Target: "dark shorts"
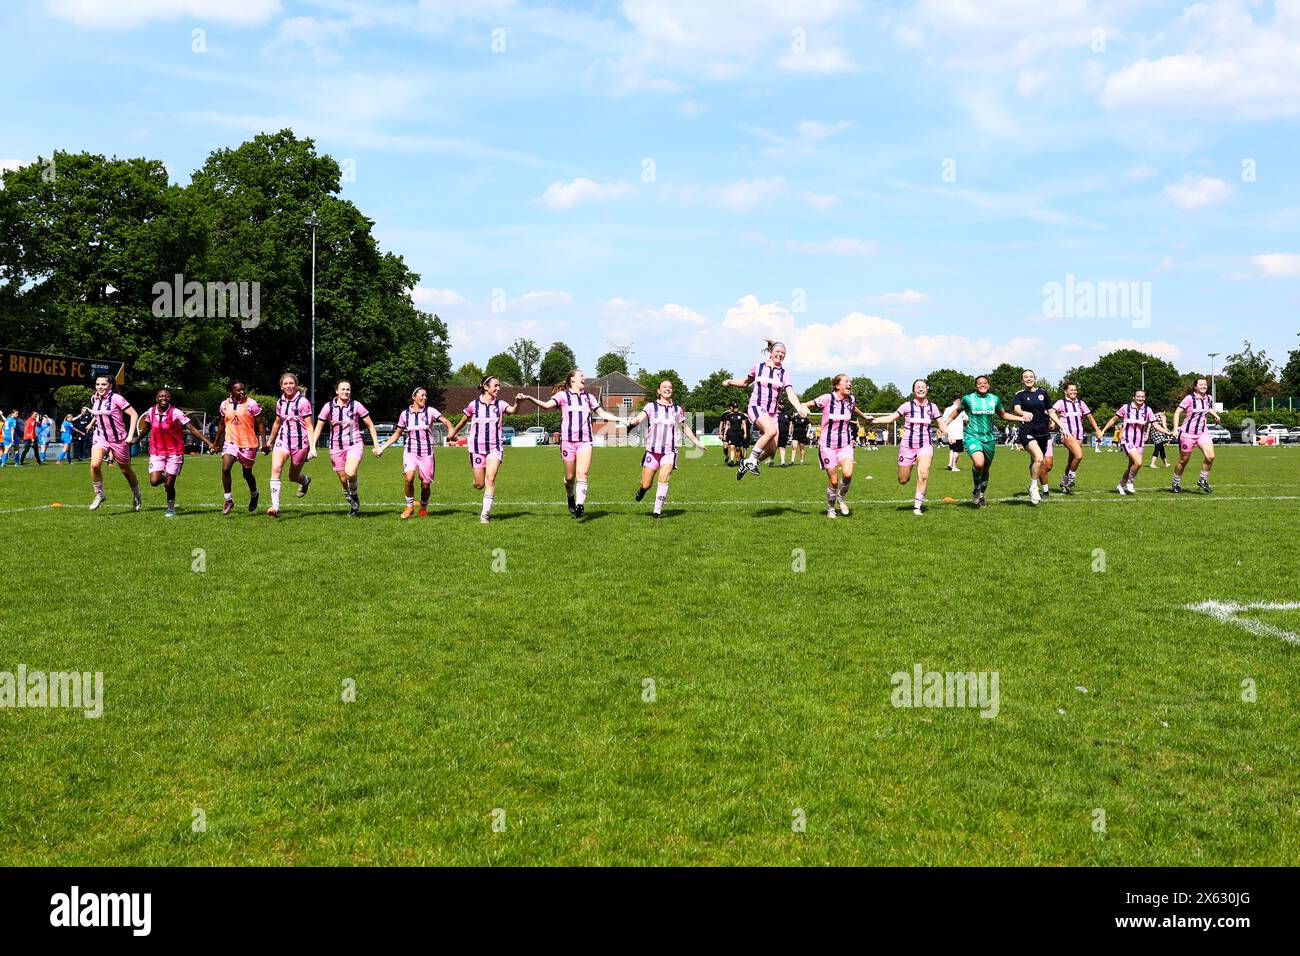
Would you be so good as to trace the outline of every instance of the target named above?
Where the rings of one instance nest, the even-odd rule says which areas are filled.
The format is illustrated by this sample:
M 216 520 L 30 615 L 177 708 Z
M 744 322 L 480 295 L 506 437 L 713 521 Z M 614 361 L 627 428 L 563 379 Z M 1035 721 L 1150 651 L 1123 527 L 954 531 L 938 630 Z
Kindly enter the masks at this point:
M 1027 448 L 1031 441 L 1037 442 L 1040 451 L 1046 453 L 1048 449 L 1048 443 L 1050 437 L 1048 433 L 1036 434 L 1029 434 L 1022 432 L 1018 435 L 1018 441 L 1021 446 Z
M 964 450 L 964 443 L 963 439 L 958 439 L 950 442 L 950 450 L 959 453 Z

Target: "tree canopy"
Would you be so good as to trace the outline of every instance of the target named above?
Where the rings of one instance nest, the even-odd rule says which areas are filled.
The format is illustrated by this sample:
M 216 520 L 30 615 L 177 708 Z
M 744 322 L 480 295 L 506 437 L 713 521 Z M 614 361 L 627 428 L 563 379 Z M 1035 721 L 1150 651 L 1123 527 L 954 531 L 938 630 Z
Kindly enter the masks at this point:
M 185 188 L 170 183 L 162 161 L 59 152 L 6 174 L 0 196 L 0 337 L 17 347 L 121 359 L 130 365 L 128 389 L 148 392 L 162 385 L 196 394 L 239 376 L 252 388 L 272 392 L 282 370 L 296 371 L 306 383 L 310 357 L 311 233 L 304 220 L 313 211 L 319 218 L 316 268 L 318 401 L 338 378 L 350 378 L 358 395 L 380 407 L 402 405 L 413 383 L 444 382 L 450 374 L 447 327 L 438 317 L 416 309 L 409 294 L 419 279 L 397 255 L 381 252 L 372 234 L 373 222 L 340 196 L 340 166 L 331 158 L 317 153 L 313 141 L 284 130 L 213 152 Z M 241 282 L 256 316 L 212 308 L 212 285 L 232 289 Z M 169 294 L 177 278 L 209 288 L 193 309 Z

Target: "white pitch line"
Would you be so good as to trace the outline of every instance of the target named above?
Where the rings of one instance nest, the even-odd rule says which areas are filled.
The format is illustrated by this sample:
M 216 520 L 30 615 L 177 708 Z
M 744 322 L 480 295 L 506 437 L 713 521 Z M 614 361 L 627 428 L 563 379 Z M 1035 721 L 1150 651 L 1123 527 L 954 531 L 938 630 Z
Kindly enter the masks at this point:
M 1300 635 L 1273 626 L 1253 618 L 1239 616 L 1240 612 L 1253 610 L 1272 611 L 1300 610 L 1300 602 L 1254 602 L 1243 604 L 1209 600 L 1196 604 L 1185 605 L 1184 609 L 1208 615 L 1221 622 L 1231 624 L 1258 636 L 1266 636 L 1279 638 L 1293 645 L 1300 645 Z
M 817 510 L 824 506 L 824 499 L 708 499 L 700 500 L 674 499 L 669 497 L 669 505 L 698 508 L 754 506 L 808 506 Z M 1290 501 L 1300 500 L 1300 495 L 1260 496 L 1215 496 L 1194 496 L 1194 500 L 1202 502 Z M 1091 497 L 1077 496 L 1052 496 L 1076 505 L 1091 504 L 1122 504 L 1134 508 L 1135 496 Z M 503 507 L 533 507 L 566 508 L 564 501 L 516 501 L 498 498 L 496 503 Z M 347 508 L 346 501 L 332 502 L 304 502 L 286 503 L 281 511 L 313 508 L 335 508 L 341 511 Z M 912 504 L 912 498 L 851 499 L 850 505 L 895 505 L 901 507 Z M 481 499 L 465 501 L 430 501 L 430 509 L 455 508 L 476 509 L 481 507 Z M 628 502 L 603 502 L 588 500 L 588 506 L 594 508 L 612 508 L 625 511 L 640 511 L 646 506 Z M 221 509 L 222 503 L 180 504 L 180 513 Z M 365 501 L 362 508 L 404 508 L 405 501 Z M 56 509 L 52 504 L 0 510 L 0 515 Z M 1156 495 L 1149 493 L 1139 493 L 1135 500 L 1170 503 L 1174 501 L 1173 495 Z M 962 497 L 950 502 L 928 499 L 926 505 L 930 508 L 939 508 L 948 505 L 969 505 L 969 498 Z M 1028 501 L 1025 497 L 991 498 L 992 503 L 1011 503 Z M 87 510 L 87 505 L 62 505 L 61 508 L 77 511 Z M 108 513 L 118 513 L 130 509 L 105 505 Z M 247 514 L 246 505 L 238 504 L 235 510 L 237 514 Z M 1037 508 L 1050 510 L 1054 506 L 1050 500 Z M 145 505 L 147 511 L 159 511 L 162 507 Z M 1183 507 L 1195 507 L 1184 502 Z

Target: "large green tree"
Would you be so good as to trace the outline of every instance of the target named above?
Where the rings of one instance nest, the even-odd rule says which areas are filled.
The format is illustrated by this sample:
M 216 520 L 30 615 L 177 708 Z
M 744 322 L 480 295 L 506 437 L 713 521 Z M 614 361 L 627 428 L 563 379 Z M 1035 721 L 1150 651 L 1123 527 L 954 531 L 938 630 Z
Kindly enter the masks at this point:
M 495 355 L 489 359 L 485 368 L 485 375 L 496 377 L 505 383 L 516 386 L 533 385 L 532 381 L 525 382 L 523 373 L 516 359 L 506 351 Z
M 596 364 L 596 376 L 601 377 L 617 372 L 628 375 L 628 366 L 624 356 L 616 352 L 607 352 L 599 357 Z
M 146 392 L 163 384 L 175 386 L 209 377 L 220 353 L 221 331 L 199 318 L 173 313 L 155 314 L 153 284 L 200 269 L 206 240 L 197 208 L 179 187 L 170 185 L 162 161 L 142 159 L 107 159 L 99 154 L 58 152 L 6 174 L 0 196 L 0 339 L 16 347 L 121 359 L 131 363 L 131 389 Z
M 655 400 L 659 384 L 666 379 L 672 382 L 674 391 L 673 398 L 674 402 L 686 408 L 691 399 L 688 390 L 678 373 L 671 369 L 665 369 L 654 372 L 644 369 L 639 369 L 635 380 L 645 389 L 647 402 Z
M 563 342 L 555 342 L 547 351 L 542 360 L 539 373 L 540 381 L 547 384 L 555 384 L 563 381 L 567 374 L 577 367 L 577 359 L 572 349 Z
M 1300 349 L 1289 351 L 1288 361 L 1281 371 L 1280 380 L 1284 393 L 1292 396 L 1300 396 Z
M 974 390 L 974 376 L 952 369 L 945 368 L 933 371 L 926 376 L 931 400 L 940 406 L 945 408 L 958 398 Z
M 1148 396 L 1154 398 L 1154 404 L 1158 405 L 1178 388 L 1180 381 L 1179 373 L 1171 363 L 1152 355 L 1134 349 L 1123 349 L 1103 355 L 1092 365 L 1076 367 L 1067 372 L 1064 379 L 1078 383 L 1080 397 L 1094 408 L 1100 407 L 1117 408 L 1129 401 L 1142 382 L 1142 364 L 1146 363 L 1145 377 Z
M 1272 387 L 1277 383 L 1273 364 L 1263 349 L 1255 350 L 1249 341 L 1244 341 L 1241 351 L 1228 355 L 1217 390 L 1219 399 L 1226 407 L 1252 408 L 1255 398 L 1277 393 Z
M 451 376 L 449 384 L 457 386 L 478 386 L 485 374 L 484 370 L 471 361 L 461 365 Z
M 252 389 L 273 392 L 280 372 L 291 369 L 306 380 L 310 355 L 311 246 L 305 216 L 318 213 L 317 336 L 318 399 L 340 377 L 353 379 L 355 392 L 379 408 L 404 404 L 412 385 L 445 381 L 450 374 L 445 323 L 413 306 L 409 292 L 419 279 L 397 256 L 380 252 L 372 234 L 373 223 L 339 196 L 340 174 L 337 162 L 316 152 L 314 144 L 285 130 L 214 152 L 185 188 L 170 184 L 161 161 L 63 153 L 6 174 L 0 204 L 0 338 L 16 346 L 122 359 L 128 363 L 128 391 L 147 393 L 160 384 L 198 395 L 234 376 L 244 379 Z M 245 284 L 233 301 L 212 294 L 215 287 L 234 291 Z M 184 296 L 170 295 L 179 275 Z M 204 291 L 191 298 L 186 282 Z M 241 301 L 251 311 L 236 314 Z
M 541 350 L 534 341 L 520 337 L 506 351 L 517 363 L 523 380 L 518 384 L 533 385 L 539 372 L 538 364 L 541 357 Z
M 725 387 L 721 384 L 732 377 L 731 372 L 725 369 L 719 369 L 700 381 L 695 388 L 691 389 L 688 408 L 693 411 L 719 413 L 725 410 L 733 400 L 740 401 L 739 391 Z
M 201 280 L 260 283 L 260 315 L 256 323 L 227 321 L 221 372 L 246 378 L 256 388 L 270 389 L 283 369 L 306 372 L 310 351 L 311 231 L 305 221 L 312 212 L 318 217 L 316 263 L 316 315 L 318 401 L 340 377 L 352 379 L 355 393 L 382 407 L 403 404 L 413 385 L 444 382 L 450 374 L 447 328 L 440 318 L 416 309 L 408 292 L 420 280 L 397 255 L 381 252 L 372 233 L 373 222 L 340 196 L 340 169 L 335 159 L 317 153 L 313 142 L 284 129 L 211 154 L 186 190 L 195 198 L 206 224 L 208 241 Z

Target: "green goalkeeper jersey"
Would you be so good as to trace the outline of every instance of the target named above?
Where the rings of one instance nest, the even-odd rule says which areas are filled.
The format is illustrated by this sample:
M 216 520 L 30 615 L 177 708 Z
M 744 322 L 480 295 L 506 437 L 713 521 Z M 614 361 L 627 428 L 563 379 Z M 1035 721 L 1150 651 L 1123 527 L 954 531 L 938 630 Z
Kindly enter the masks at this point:
M 997 413 L 1003 410 L 1003 405 L 999 396 L 992 393 L 981 395 L 976 391 L 962 397 L 961 405 L 970 418 L 966 428 L 966 439 L 977 443 L 992 442 L 996 440 L 995 420 Z

